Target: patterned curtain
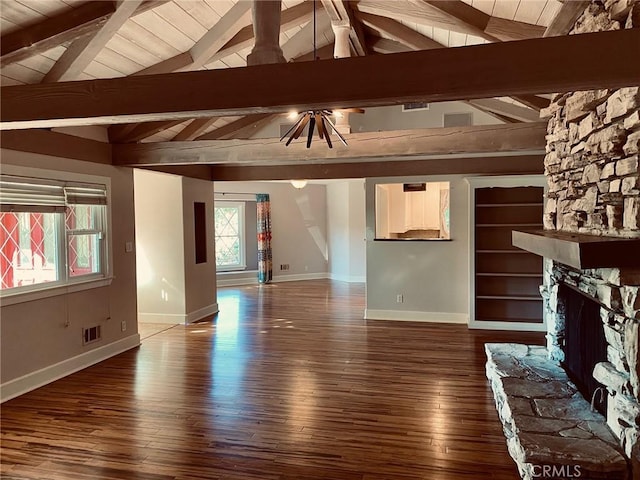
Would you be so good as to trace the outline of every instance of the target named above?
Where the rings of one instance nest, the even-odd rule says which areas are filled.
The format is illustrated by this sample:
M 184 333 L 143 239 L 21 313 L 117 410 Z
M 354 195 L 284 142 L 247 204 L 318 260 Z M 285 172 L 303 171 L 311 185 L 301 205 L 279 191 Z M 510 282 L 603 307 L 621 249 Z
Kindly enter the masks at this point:
M 256 194 L 257 206 L 257 230 L 258 252 L 258 280 L 260 284 L 269 283 L 272 279 L 272 257 L 271 240 L 272 236 L 271 227 L 270 200 L 268 194 Z

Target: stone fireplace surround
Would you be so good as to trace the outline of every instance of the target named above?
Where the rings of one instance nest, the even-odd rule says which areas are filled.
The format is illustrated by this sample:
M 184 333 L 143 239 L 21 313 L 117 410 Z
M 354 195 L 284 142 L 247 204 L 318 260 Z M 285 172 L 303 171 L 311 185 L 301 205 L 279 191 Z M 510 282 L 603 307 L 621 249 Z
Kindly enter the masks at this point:
M 640 268 L 617 265 L 602 265 L 597 268 L 579 269 L 545 257 L 541 291 L 547 328 L 547 348 L 513 344 L 487 344 L 487 375 L 490 379 L 509 449 L 523 478 L 640 479 L 640 355 L 638 350 L 640 317 Z M 620 89 L 574 92 L 555 95 L 549 107 L 541 113 L 549 119 L 545 168 L 548 183 L 544 219 L 545 229 L 550 231 L 622 238 L 640 238 L 640 181 L 638 169 L 640 145 L 640 94 L 638 86 Z M 607 361 L 596 364 L 593 377 L 606 387 L 608 398 L 607 418 L 591 411 L 590 400 L 583 399 L 559 365 L 562 360 L 565 323 L 563 301 L 558 296 L 558 287 L 565 283 L 598 303 L 607 346 Z M 624 28 L 640 28 L 640 5 L 637 0 L 593 0 L 571 30 L 572 34 Z

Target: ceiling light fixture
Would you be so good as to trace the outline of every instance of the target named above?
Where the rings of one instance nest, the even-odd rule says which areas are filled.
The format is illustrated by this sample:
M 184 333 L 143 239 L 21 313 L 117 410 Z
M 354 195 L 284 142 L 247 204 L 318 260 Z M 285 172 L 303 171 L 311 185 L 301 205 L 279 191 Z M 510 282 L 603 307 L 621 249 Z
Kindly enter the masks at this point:
M 347 146 L 345 138 L 339 133 L 334 124 L 328 117 L 334 113 L 330 110 L 319 109 L 321 110 L 310 110 L 302 112 L 297 120 L 294 124 L 280 139 L 281 141 L 288 136 L 290 136 L 284 146 L 288 146 L 294 139 L 298 139 L 308 124 L 308 130 L 306 147 L 310 148 L 312 142 L 314 130 L 317 127 L 319 138 L 325 140 L 329 148 L 333 148 L 332 142 L 330 137 L 331 129 L 335 132 L 343 144 Z M 317 61 L 316 34 L 316 11 L 315 4 L 316 0 L 313 0 L 313 59 Z
M 319 138 L 325 140 L 329 148 L 334 148 L 330 137 L 331 129 L 336 134 L 344 145 L 347 146 L 345 138 L 339 133 L 334 124 L 329 117 L 333 113 L 328 110 L 310 110 L 302 113 L 296 122 L 280 139 L 280 141 L 289 136 L 285 146 L 289 146 L 292 141 L 300 136 L 308 124 L 307 142 L 306 147 L 310 148 L 315 128 L 317 127 Z
M 297 189 L 301 189 L 305 187 L 307 184 L 307 180 L 292 180 L 290 181 L 293 187 Z

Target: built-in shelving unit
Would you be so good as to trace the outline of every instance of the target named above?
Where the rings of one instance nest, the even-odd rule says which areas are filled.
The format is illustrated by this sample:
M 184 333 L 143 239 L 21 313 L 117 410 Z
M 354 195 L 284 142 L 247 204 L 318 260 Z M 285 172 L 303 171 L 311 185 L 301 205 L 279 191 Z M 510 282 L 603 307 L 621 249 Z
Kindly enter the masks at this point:
M 517 248 L 512 245 L 512 229 L 542 229 L 544 187 L 538 186 L 515 186 L 513 187 L 483 187 L 474 189 L 474 242 L 473 247 L 474 263 L 474 319 L 476 323 L 489 322 L 495 326 L 496 322 L 511 322 L 533 324 L 542 324 L 542 299 L 539 292 L 539 287 L 542 282 L 542 257 Z

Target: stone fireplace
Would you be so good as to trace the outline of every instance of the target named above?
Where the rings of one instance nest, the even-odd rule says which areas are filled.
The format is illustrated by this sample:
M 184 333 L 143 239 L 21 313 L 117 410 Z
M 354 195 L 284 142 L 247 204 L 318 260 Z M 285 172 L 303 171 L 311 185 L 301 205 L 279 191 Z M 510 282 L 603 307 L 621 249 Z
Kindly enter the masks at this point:
M 490 379 L 509 448 L 523 478 L 640 479 L 640 355 L 638 350 L 640 317 L 640 181 L 638 168 L 640 145 L 640 90 L 635 86 L 620 89 L 558 93 L 541 115 L 549 119 L 545 165 L 548 186 L 544 214 L 544 232 L 514 232 L 514 245 L 544 256 L 543 284 L 541 288 L 547 332 L 547 348 L 513 344 L 487 344 L 487 374 Z M 636 0 L 593 0 L 574 26 L 571 34 L 615 29 L 640 27 L 640 3 Z M 587 373 L 583 379 L 574 369 Z

